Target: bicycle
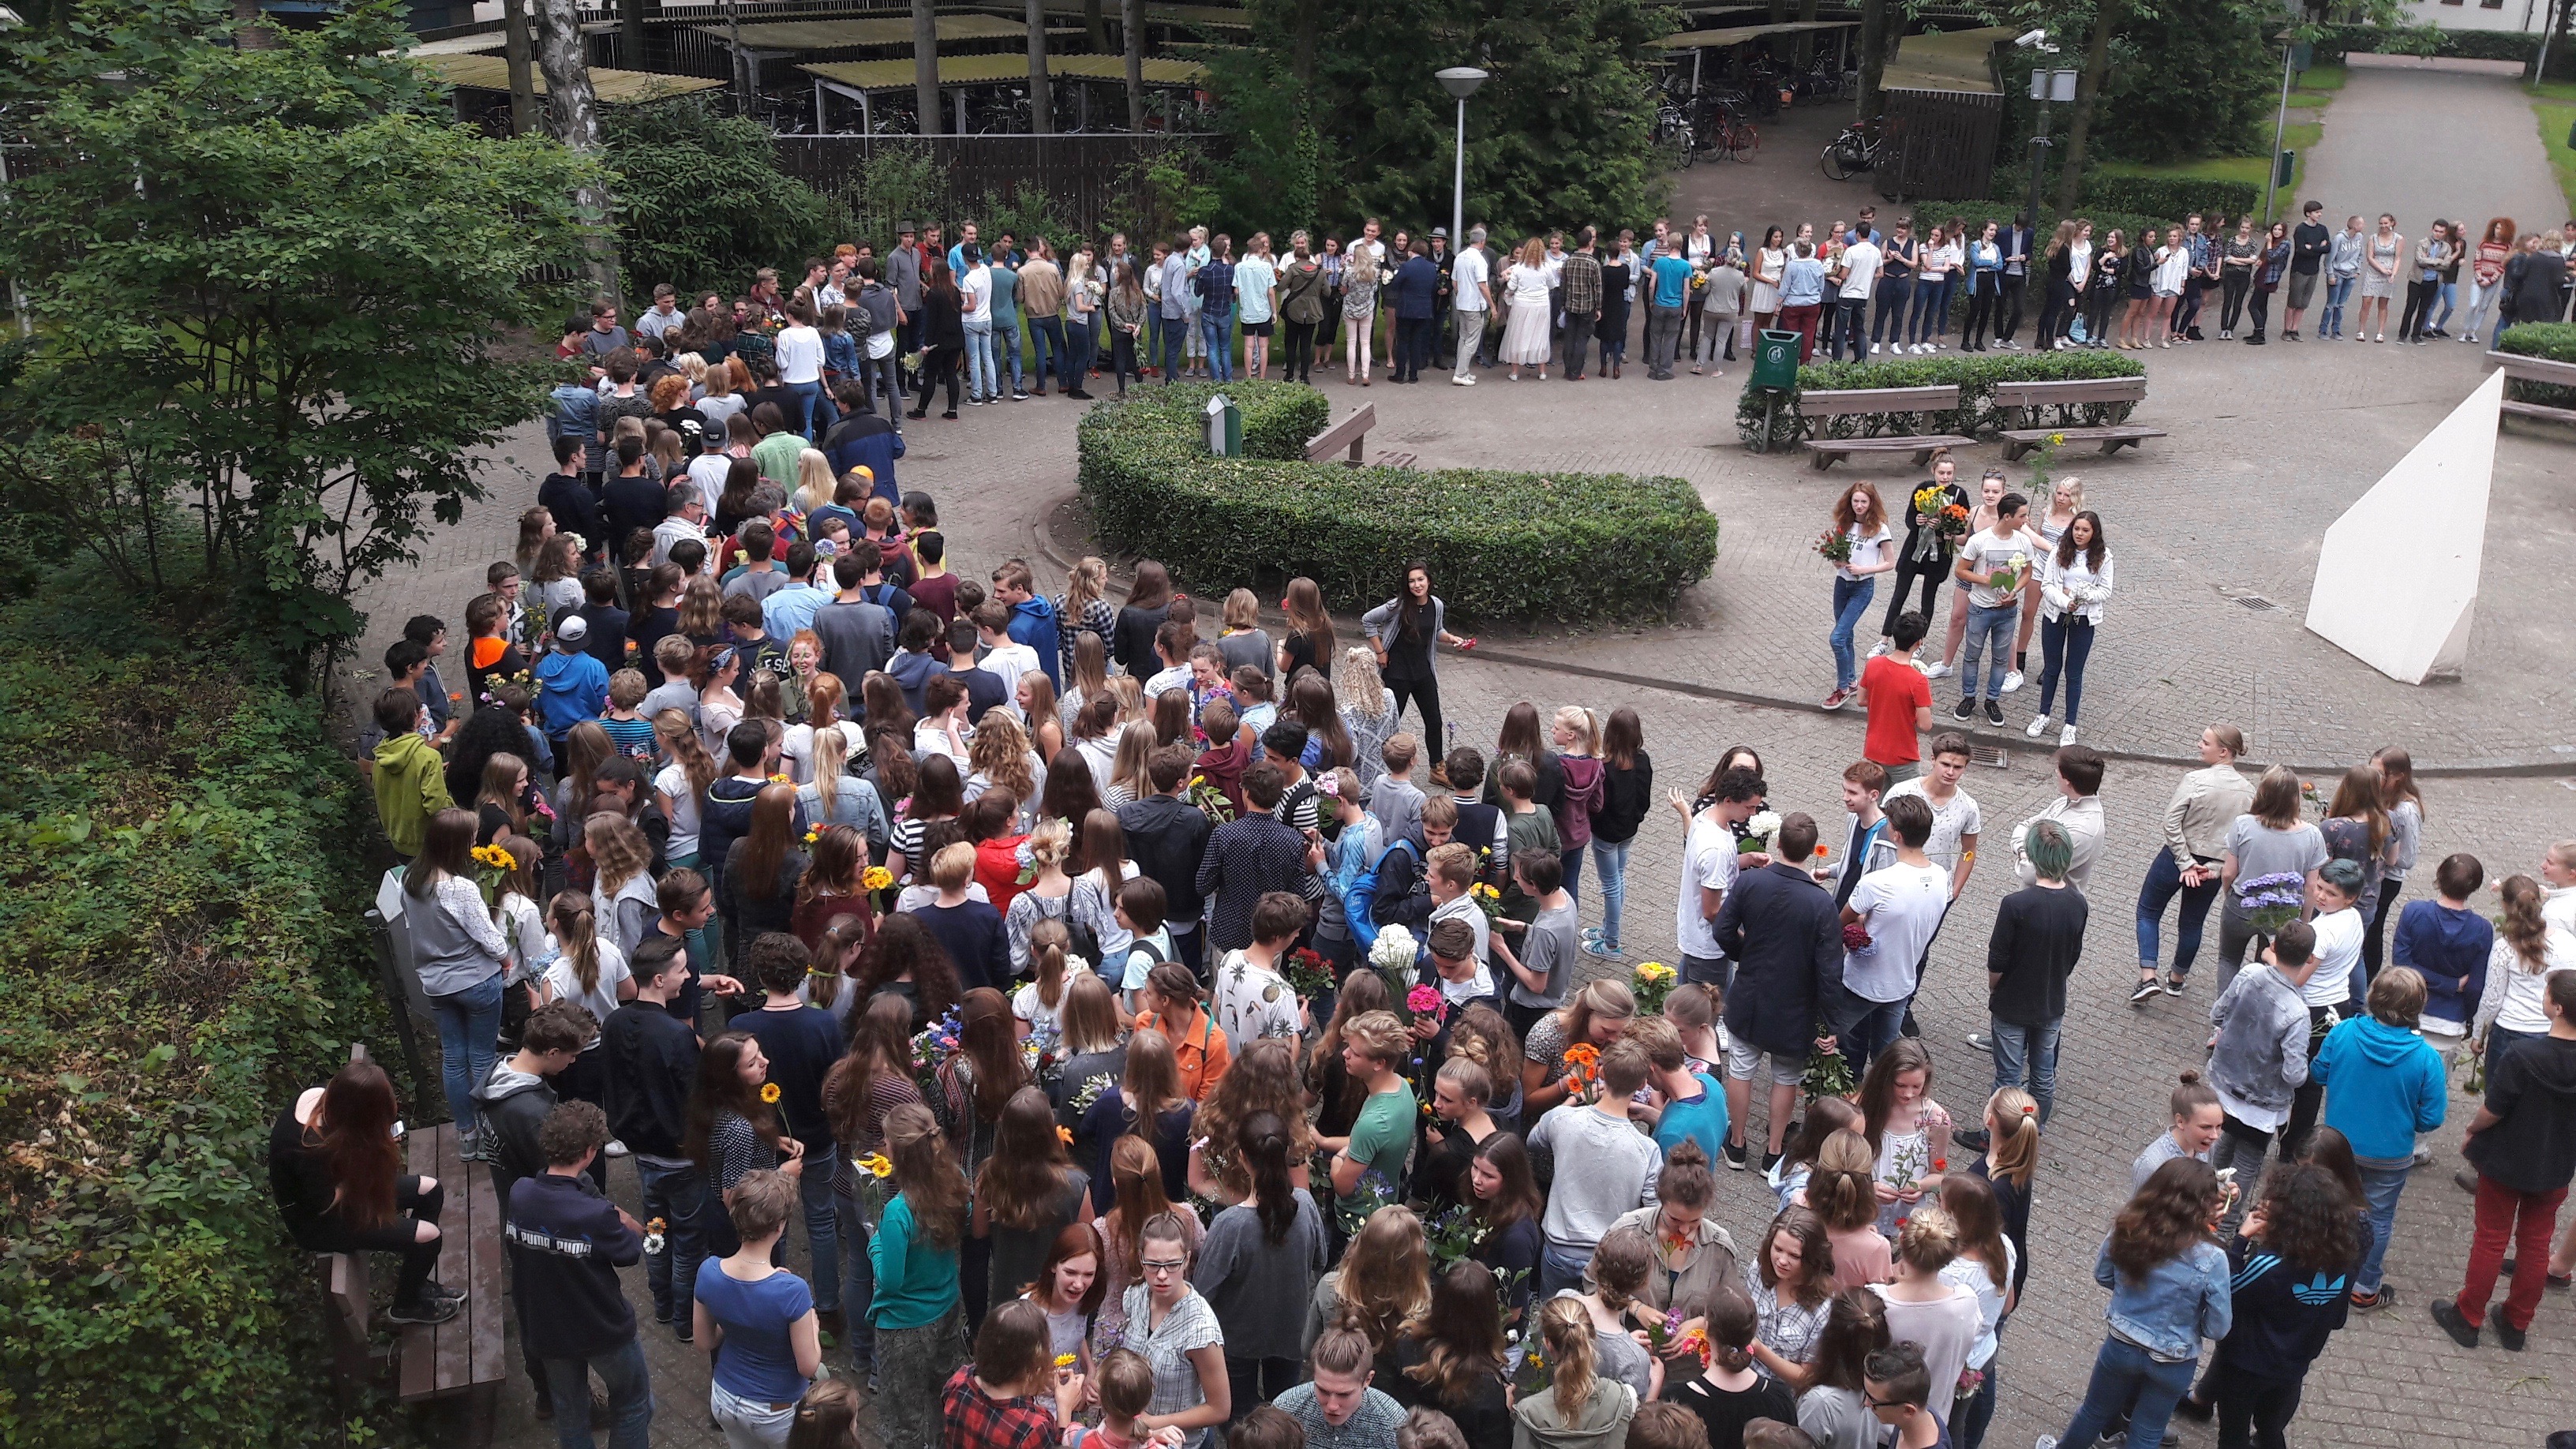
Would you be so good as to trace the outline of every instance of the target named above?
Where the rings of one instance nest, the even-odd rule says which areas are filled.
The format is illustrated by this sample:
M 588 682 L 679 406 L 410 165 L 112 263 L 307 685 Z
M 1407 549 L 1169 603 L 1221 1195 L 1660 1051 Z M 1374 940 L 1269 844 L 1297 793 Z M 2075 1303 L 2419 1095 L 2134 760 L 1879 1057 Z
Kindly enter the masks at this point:
M 1759 145 L 1758 129 L 1752 122 L 1738 118 L 1722 110 L 1717 112 L 1710 128 L 1711 147 L 1737 163 L 1751 164 Z
M 1681 107 L 1664 104 L 1658 108 L 1652 142 L 1658 149 L 1671 154 L 1672 165 L 1686 169 L 1695 162 L 1700 146 L 1693 126 Z
M 1827 144 L 1820 159 L 1821 169 L 1828 178 L 1840 182 L 1877 166 L 1885 141 L 1876 121 L 1855 123 L 1847 127 Z

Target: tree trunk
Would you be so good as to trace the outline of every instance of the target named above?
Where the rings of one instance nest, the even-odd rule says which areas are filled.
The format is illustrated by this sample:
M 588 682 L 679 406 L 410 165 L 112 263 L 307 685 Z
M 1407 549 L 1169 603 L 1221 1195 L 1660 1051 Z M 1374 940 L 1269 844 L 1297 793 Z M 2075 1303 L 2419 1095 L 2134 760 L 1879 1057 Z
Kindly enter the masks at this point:
M 541 124 L 534 89 L 532 57 L 533 45 L 527 0 L 504 0 L 505 34 L 505 55 L 511 99 L 510 107 L 513 136 L 534 135 Z
M 233 33 L 233 40 L 237 49 L 244 51 L 272 50 L 278 47 L 276 37 L 263 19 L 258 0 L 231 0 L 232 18 L 239 23 Z
M 1048 79 L 1045 18 L 1043 0 L 1026 0 L 1028 71 L 1032 134 L 1053 133 L 1051 91 Z
M 1817 32 L 1807 31 L 1799 33 L 1795 43 L 1795 65 L 1801 73 L 1811 68 L 1814 58 Z M 1817 19 L 1818 0 L 1801 0 L 1798 17 L 1801 22 L 1812 23 Z
M 621 65 L 626 69 L 642 70 L 647 68 L 644 0 L 618 0 L 619 44 L 618 53 Z
M 586 159 L 597 160 L 603 148 L 597 110 L 575 0 L 538 0 L 536 34 L 537 62 L 546 75 L 548 108 L 557 139 L 569 150 Z M 605 188 L 595 180 L 577 189 L 573 199 L 577 217 L 587 229 L 588 270 L 596 292 L 614 302 L 619 299 L 618 261 L 612 227 L 611 200 Z
M 1103 0 L 1085 0 L 1084 13 L 1086 38 L 1093 53 L 1104 53 L 1108 48 L 1107 30 Z
M 943 117 L 938 76 L 938 50 L 935 10 L 932 0 L 911 0 L 918 134 L 927 136 L 947 131 L 948 125 Z
M 1121 9 L 1122 46 L 1130 133 L 1141 133 L 1145 128 L 1145 95 L 1142 71 L 1143 56 L 1144 8 L 1143 0 L 1122 0 Z
M 2072 110 L 2058 181 L 2057 209 L 2060 216 L 2072 216 L 2078 211 L 2081 179 L 2086 156 L 2090 124 L 2100 90 L 2107 82 L 2109 44 L 2121 7 L 2112 0 L 2098 0 Z
M 1881 110 L 1880 89 L 1884 65 L 1885 38 L 1889 29 L 1888 0 L 1863 0 L 1861 11 L 1859 81 L 1856 99 L 1856 117 L 1865 121 L 1877 116 Z

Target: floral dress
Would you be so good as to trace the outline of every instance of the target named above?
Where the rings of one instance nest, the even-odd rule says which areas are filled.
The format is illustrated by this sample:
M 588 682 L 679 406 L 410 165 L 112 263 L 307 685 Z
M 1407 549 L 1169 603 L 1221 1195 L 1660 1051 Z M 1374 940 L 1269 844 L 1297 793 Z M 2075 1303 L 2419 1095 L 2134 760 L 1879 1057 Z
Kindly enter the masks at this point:
M 1358 250 L 1347 258 L 1342 277 L 1343 293 L 1342 314 L 1345 318 L 1357 320 L 1372 317 L 1377 305 L 1379 263 L 1365 250 Z
M 1945 1171 L 1952 1119 L 1945 1109 L 1926 1097 L 1919 1107 L 1914 1132 L 1900 1134 L 1891 1130 L 1882 1134 L 1875 1173 L 1876 1180 L 1898 1188 Z M 1893 1240 L 1916 1205 L 1897 1201 L 1882 1205 L 1877 1225 L 1879 1232 Z M 1925 1201 L 1937 1201 L 1936 1195 L 1926 1193 Z

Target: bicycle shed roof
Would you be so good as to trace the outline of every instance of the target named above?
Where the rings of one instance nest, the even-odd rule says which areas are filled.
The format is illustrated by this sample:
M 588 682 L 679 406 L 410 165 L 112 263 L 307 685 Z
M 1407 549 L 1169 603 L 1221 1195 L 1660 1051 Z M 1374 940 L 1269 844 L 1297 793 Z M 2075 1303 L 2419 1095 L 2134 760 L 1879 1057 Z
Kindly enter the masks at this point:
M 910 46 L 913 42 L 912 22 L 907 16 L 751 22 L 738 26 L 738 42 L 746 47 L 775 51 L 810 51 L 882 46 Z M 1023 39 L 1027 34 L 1026 23 L 984 14 L 941 15 L 934 21 L 939 42 Z M 693 27 L 700 33 L 722 43 L 732 43 L 737 35 L 736 28 L 718 24 Z M 1079 33 L 1072 27 L 1050 27 L 1049 34 Z
M 1857 27 L 1858 21 L 1794 21 L 1781 23 L 1690 31 L 1667 36 L 1654 43 L 1669 50 L 1734 46 L 1770 36 Z
M 596 99 L 603 104 L 642 104 L 723 87 L 723 80 L 594 67 L 589 72 Z M 446 54 L 414 57 L 415 62 L 439 81 L 452 86 L 506 92 L 510 90 L 507 61 L 501 54 L 482 53 L 476 54 Z M 533 88 L 536 95 L 548 93 L 542 70 L 533 70 Z
M 911 90 L 915 84 L 914 60 L 904 59 L 806 64 L 798 68 L 809 74 L 856 90 L 872 92 Z M 1029 73 L 1025 53 L 942 56 L 938 63 L 938 82 L 942 87 L 1026 81 Z M 1124 57 L 1112 55 L 1049 56 L 1047 66 L 1049 77 L 1123 82 Z M 1151 57 L 1142 62 L 1143 80 L 1147 86 L 1194 87 L 1206 76 L 1206 68 L 1197 62 Z
M 1906 36 L 1885 68 L 1882 88 L 1932 90 L 1994 94 L 1997 90 L 1990 59 L 1996 44 L 2011 41 L 2018 32 L 2014 27 L 1989 27 Z

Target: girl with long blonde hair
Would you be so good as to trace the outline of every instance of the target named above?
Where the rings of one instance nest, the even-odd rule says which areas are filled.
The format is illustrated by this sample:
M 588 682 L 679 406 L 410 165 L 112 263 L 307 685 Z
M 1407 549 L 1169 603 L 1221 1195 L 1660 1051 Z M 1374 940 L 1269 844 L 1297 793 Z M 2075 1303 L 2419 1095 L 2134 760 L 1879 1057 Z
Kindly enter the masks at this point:
M 596 869 L 591 899 L 606 939 L 629 958 L 660 917 L 656 882 L 650 873 L 651 847 L 643 832 L 623 815 L 613 811 L 594 814 L 585 822 L 584 839 Z
M 793 782 L 802 785 L 815 779 L 814 738 L 817 732 L 840 721 L 845 704 L 845 683 L 832 673 L 818 672 L 802 683 L 803 709 L 800 722 L 788 725 L 780 743 L 782 766 Z
M 1018 804 L 1010 834 L 1024 834 L 1034 829 L 1044 768 L 1033 752 L 1028 735 L 1010 713 L 999 709 L 988 712 L 968 745 L 969 774 L 964 783 L 964 800 L 970 803 L 995 788 L 1006 793 Z
M 1079 661 L 1079 642 L 1087 633 L 1104 645 L 1115 634 L 1118 611 L 1105 597 L 1109 574 L 1107 563 L 1097 556 L 1084 556 L 1068 572 L 1066 591 L 1056 601 L 1059 620 L 1061 659 L 1068 682 L 1082 683 Z M 1095 686 L 1105 678 L 1105 669 L 1089 682 Z
M 815 448 L 806 448 L 799 453 L 796 464 L 796 480 L 795 503 L 800 510 L 809 514 L 832 503 L 838 488 L 828 456 Z
M 654 778 L 654 786 L 671 829 L 666 849 L 672 867 L 694 867 L 698 862 L 700 806 L 708 787 L 719 777 L 716 762 L 706 749 L 687 713 L 675 707 L 662 710 L 653 717 L 654 733 L 668 762 Z
M 1324 1327 L 1347 1315 L 1354 1318 L 1377 1356 L 1392 1364 L 1396 1344 L 1406 1325 L 1421 1315 L 1430 1299 L 1430 1256 L 1423 1221 L 1407 1206 L 1391 1204 L 1376 1209 L 1347 1242 L 1339 1266 L 1319 1280 L 1308 1313 L 1305 1340 L 1309 1347 Z
M 1115 757 L 1103 793 L 1103 803 L 1113 809 L 1150 797 L 1156 793 L 1150 777 L 1150 764 L 1156 748 L 1154 728 L 1148 723 L 1129 724 L 1118 732 Z
M 875 1336 L 885 1443 L 919 1446 L 934 1439 L 941 1390 L 958 1357 L 955 1346 L 962 1338 L 958 1256 L 967 1226 L 970 1189 L 931 1111 L 925 1106 L 905 1102 L 886 1115 L 884 1126 L 892 1192 L 870 1244 L 878 1304 L 905 1303 L 899 1312 L 876 1311 Z
M 1550 1299 L 1538 1313 L 1538 1333 L 1551 1376 L 1550 1390 L 1516 1401 L 1512 1411 L 1519 1425 L 1516 1437 L 1535 1442 L 1577 1442 L 1606 1444 L 1618 1442 L 1639 1404 L 1634 1390 L 1623 1382 L 1598 1377 L 1594 1330 L 1587 1309 L 1570 1298 Z

